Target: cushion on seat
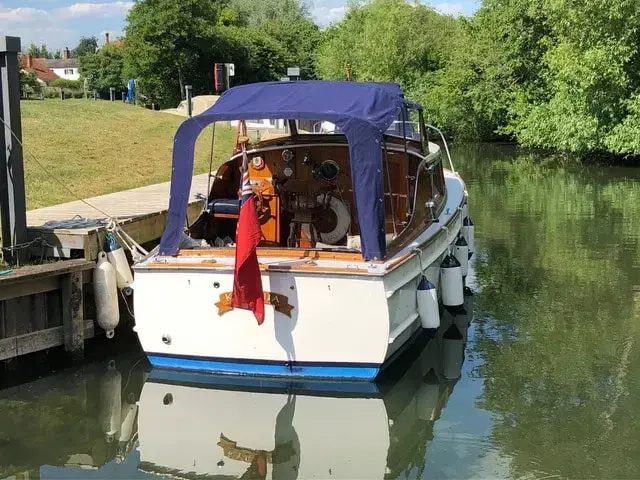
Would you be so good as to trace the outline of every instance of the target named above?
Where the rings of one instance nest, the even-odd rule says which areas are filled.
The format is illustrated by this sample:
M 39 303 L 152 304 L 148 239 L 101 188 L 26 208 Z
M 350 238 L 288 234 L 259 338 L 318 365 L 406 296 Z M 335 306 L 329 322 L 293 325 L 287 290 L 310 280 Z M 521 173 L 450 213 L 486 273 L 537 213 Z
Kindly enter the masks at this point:
M 216 199 L 209 202 L 208 207 L 209 213 L 218 214 L 232 214 L 239 215 L 239 207 L 240 199 Z

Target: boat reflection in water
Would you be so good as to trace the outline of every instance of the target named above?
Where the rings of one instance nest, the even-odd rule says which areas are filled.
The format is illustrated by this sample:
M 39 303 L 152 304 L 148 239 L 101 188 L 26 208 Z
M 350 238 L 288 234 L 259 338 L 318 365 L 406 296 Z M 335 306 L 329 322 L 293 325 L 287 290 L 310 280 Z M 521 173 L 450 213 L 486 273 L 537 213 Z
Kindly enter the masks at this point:
M 455 313 L 444 310 L 441 327 L 433 338 L 422 335 L 400 361 L 375 384 L 359 384 L 230 379 L 178 372 L 153 370 L 142 388 L 138 411 L 139 470 L 150 473 L 193 478 L 213 475 L 230 478 L 373 478 L 394 477 L 408 469 L 423 468 L 426 462 L 426 443 L 433 438 L 433 427 L 461 374 L 467 330 L 470 322 L 473 296 L 466 298 L 465 309 Z

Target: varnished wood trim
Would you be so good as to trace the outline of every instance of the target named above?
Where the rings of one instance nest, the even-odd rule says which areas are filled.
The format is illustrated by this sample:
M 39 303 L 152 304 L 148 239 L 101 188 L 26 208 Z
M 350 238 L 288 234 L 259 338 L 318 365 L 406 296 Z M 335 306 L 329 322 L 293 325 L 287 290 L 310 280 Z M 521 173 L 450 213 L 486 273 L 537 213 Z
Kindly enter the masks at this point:
M 376 274 L 371 274 L 364 268 L 323 267 L 315 264 L 291 265 L 273 265 L 259 264 L 260 271 L 287 272 L 304 272 L 337 274 L 370 275 L 374 276 Z M 145 264 L 145 267 L 156 269 L 196 269 L 205 268 L 209 269 L 233 271 L 233 265 L 202 262 L 203 263 L 191 262 L 169 263 L 157 262 Z
M 323 260 L 334 260 L 357 261 L 364 262 L 361 253 L 323 251 L 300 249 L 280 249 L 258 248 L 257 253 L 258 257 L 271 258 L 287 258 L 300 259 Z M 177 255 L 180 257 L 201 257 L 205 256 L 220 257 L 235 257 L 235 248 L 216 248 L 214 249 L 180 250 Z
M 239 218 L 239 214 L 230 214 L 216 213 L 213 215 L 214 217 L 215 218 L 233 219 L 237 219 Z
M 393 270 L 401 265 L 405 263 L 416 255 L 416 253 L 414 252 L 409 252 L 404 255 L 394 260 L 386 266 L 386 271 L 389 272 Z M 419 246 L 415 248 L 423 248 L 421 247 L 425 244 L 422 244 Z

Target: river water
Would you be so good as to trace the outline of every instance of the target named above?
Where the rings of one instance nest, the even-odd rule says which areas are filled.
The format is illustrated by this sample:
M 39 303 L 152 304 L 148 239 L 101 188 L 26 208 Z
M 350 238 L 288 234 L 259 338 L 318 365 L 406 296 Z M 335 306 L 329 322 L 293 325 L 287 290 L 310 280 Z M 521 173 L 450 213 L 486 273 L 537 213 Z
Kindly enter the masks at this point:
M 421 337 L 405 358 L 374 388 L 305 394 L 292 385 L 285 391 L 247 385 L 242 389 L 222 384 L 202 384 L 152 372 L 143 355 L 135 352 L 72 369 L 0 391 L 0 478 L 160 478 L 167 475 L 182 478 L 373 478 L 636 478 L 640 477 L 640 176 L 639 168 L 591 167 L 520 151 L 512 147 L 473 145 L 453 148 L 457 168 L 467 182 L 477 242 L 468 283 L 474 293 L 466 299 L 464 311 L 443 314 L 443 326 L 435 338 Z

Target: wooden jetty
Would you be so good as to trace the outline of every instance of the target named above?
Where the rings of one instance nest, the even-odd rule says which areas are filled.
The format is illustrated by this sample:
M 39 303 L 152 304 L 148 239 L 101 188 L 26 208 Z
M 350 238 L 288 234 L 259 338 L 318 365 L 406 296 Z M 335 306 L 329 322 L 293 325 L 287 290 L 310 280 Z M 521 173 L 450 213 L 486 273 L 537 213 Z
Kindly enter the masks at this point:
M 0 360 L 5 360 L 54 347 L 64 345 L 66 351 L 76 358 L 82 358 L 84 351 L 84 340 L 94 336 L 94 321 L 85 319 L 84 285 L 85 281 L 84 272 L 89 272 L 94 266 L 94 262 L 80 259 L 19 268 L 11 273 L 0 276 Z
M 27 212 L 27 228 L 29 240 L 43 239 L 46 244 L 36 242 L 31 248 L 31 255 L 41 256 L 44 247 L 46 257 L 67 258 L 76 258 L 80 256 L 86 259 L 95 261 L 102 248 L 108 220 L 101 212 L 80 201 L 66 203 Z M 160 239 L 166 224 L 168 209 L 170 182 L 166 182 L 86 199 L 89 203 L 118 219 L 124 231 L 140 245 Z M 188 222 L 195 220 L 203 206 L 203 200 L 207 195 L 208 174 L 194 176 L 189 201 Z M 72 225 L 74 220 L 80 220 L 77 226 Z M 92 222 L 97 224 L 93 226 L 82 226 Z M 66 225 L 60 222 L 71 223 Z

